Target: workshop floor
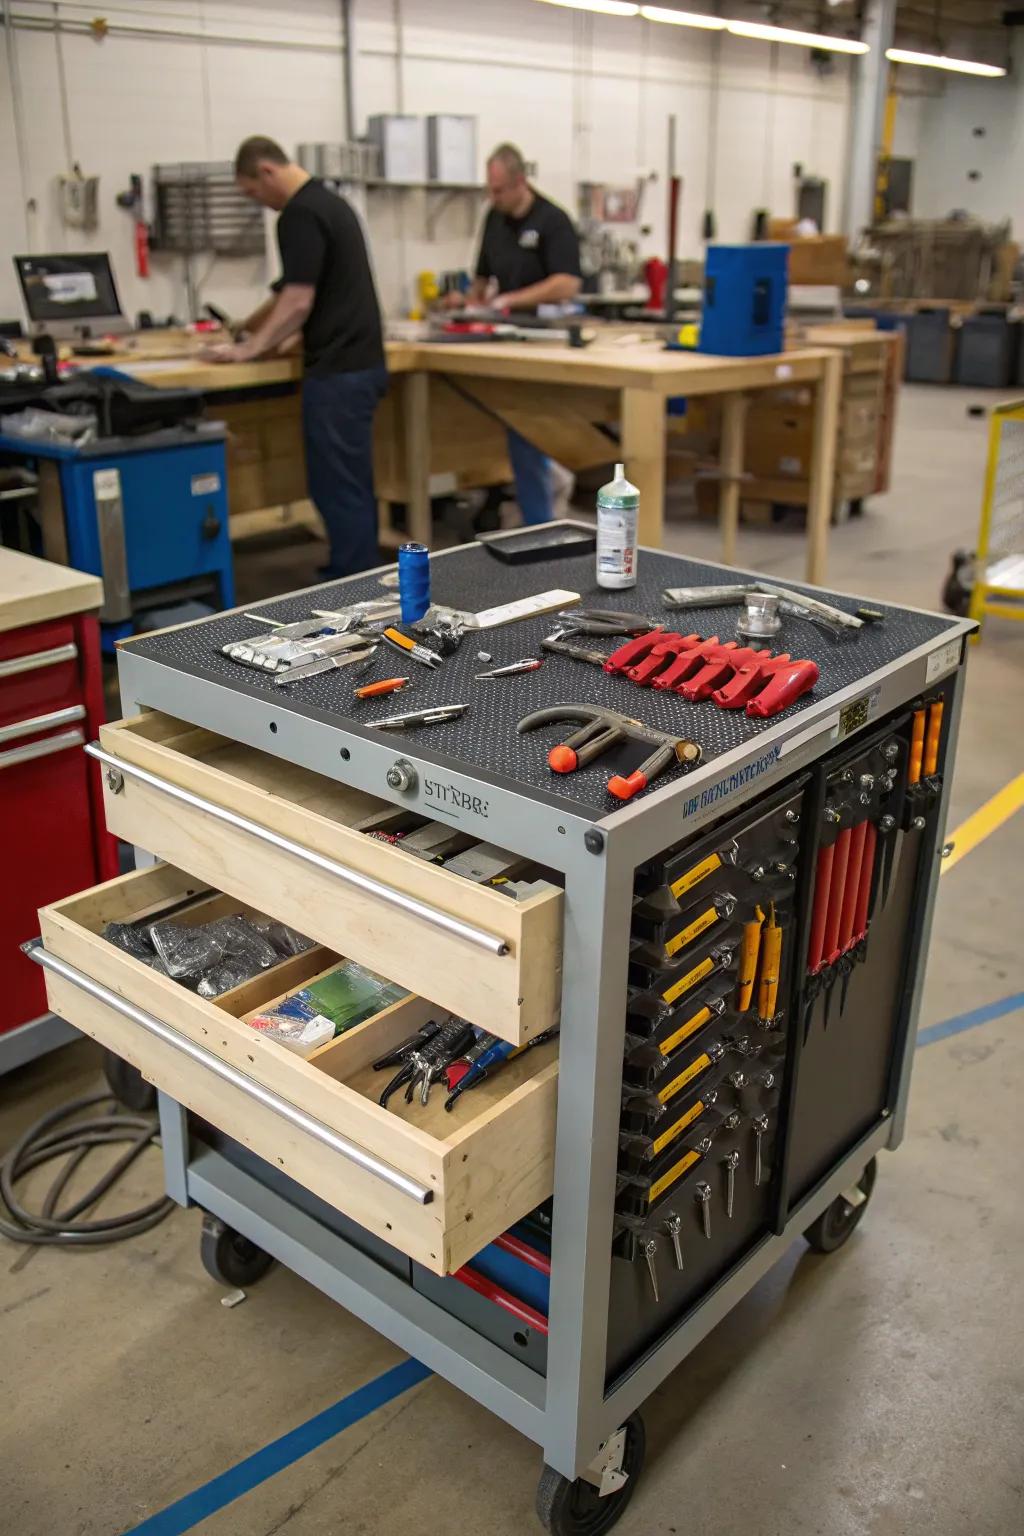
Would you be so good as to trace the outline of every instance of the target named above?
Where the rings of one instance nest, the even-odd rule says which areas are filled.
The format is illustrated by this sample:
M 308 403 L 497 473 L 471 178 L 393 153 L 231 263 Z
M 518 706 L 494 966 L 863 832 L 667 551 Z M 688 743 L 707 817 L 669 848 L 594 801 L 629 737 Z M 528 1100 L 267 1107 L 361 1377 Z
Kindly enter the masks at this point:
M 747 1532 L 755 1536 L 1007 1536 L 1024 1528 L 1024 1359 L 1022 1207 L 1024 1012 L 1019 1009 L 919 1049 L 907 1141 L 896 1158 L 882 1157 L 878 1187 L 864 1225 L 841 1255 L 818 1259 L 798 1244 L 648 1402 L 648 1468 L 619 1530 L 626 1536 Z M 117 1536 L 164 1509 L 400 1361 L 401 1353 L 291 1274 L 277 1268 L 230 1311 L 198 1262 L 199 1212 L 178 1212 L 146 1237 L 93 1253 L 19 1250 L 0 1241 L 0 1371 L 7 1407 L 0 1423 L 0 1480 L 8 1530 L 22 1536 Z M 207 1536 L 449 1535 L 456 1525 L 482 1536 L 529 1532 L 540 1456 L 526 1441 L 440 1380 L 432 1377 L 245 1494 L 201 1524 Z M 974 541 L 987 422 L 966 416 L 969 392 L 913 388 L 902 397 L 893 492 L 833 534 L 828 569 L 837 588 L 936 607 L 951 549 Z M 922 1018 L 927 1027 L 1024 991 L 1020 940 L 1024 815 L 1019 815 L 947 873 L 941 884 Z M 1024 627 L 995 622 L 972 653 L 950 827 L 954 827 L 1020 772 Z M 0 1082 L 1 1146 L 44 1110 L 97 1084 L 97 1051 L 84 1042 Z M 247 600 L 308 582 L 322 549 L 308 545 L 239 556 L 239 596 Z M 742 530 L 741 563 L 794 577 L 802 573 L 803 541 L 798 527 Z M 714 559 L 718 544 L 713 527 L 672 520 L 668 547 Z M 161 1178 L 155 1152 L 123 1184 L 126 1204 L 152 1199 Z M 194 1524 L 198 1505 L 145 1527 L 160 1536 Z

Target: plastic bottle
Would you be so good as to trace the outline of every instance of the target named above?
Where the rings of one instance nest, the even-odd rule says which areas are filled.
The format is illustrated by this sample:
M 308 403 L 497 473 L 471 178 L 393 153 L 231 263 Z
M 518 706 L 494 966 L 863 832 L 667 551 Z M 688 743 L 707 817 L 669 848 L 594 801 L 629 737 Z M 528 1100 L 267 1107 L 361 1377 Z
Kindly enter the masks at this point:
M 430 605 L 431 586 L 430 579 L 429 553 L 425 545 L 415 543 L 401 544 L 398 553 L 398 572 L 401 619 L 404 624 L 414 623 L 423 617 Z
M 624 464 L 616 464 L 614 479 L 599 489 L 597 497 L 597 563 L 596 578 L 599 586 L 608 589 L 624 589 L 636 586 L 639 501 L 639 490 L 624 477 Z

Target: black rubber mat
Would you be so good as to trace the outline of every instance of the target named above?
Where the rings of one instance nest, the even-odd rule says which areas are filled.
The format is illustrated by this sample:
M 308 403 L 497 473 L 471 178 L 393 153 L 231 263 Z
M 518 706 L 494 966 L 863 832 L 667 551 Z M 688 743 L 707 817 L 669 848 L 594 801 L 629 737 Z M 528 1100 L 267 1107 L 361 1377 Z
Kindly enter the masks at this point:
M 529 793 L 555 797 L 578 812 L 600 818 L 617 807 L 604 788 L 611 773 L 635 766 L 647 750 L 631 748 L 569 776 L 551 774 L 546 751 L 575 727 L 559 725 L 520 737 L 515 723 L 532 710 L 557 704 L 596 703 L 627 713 L 654 727 L 696 740 L 706 763 L 753 740 L 776 722 L 749 720 L 742 711 L 723 711 L 710 702 L 692 706 L 676 695 L 641 688 L 582 663 L 549 655 L 539 671 L 490 682 L 474 682 L 474 673 L 540 652 L 538 644 L 558 626 L 554 614 L 467 636 L 459 652 L 434 672 L 381 645 L 369 669 L 353 680 L 354 667 L 320 675 L 287 689 L 221 655 L 224 644 L 266 632 L 239 612 L 131 642 L 132 654 L 230 687 L 243 694 L 273 700 L 278 710 L 360 729 L 387 715 L 448 702 L 470 702 L 473 708 L 459 720 L 388 737 L 398 750 L 416 751 L 436 763 Z M 596 588 L 593 554 L 546 564 L 509 566 L 475 546 L 432 561 L 432 596 L 435 601 L 475 612 L 555 587 L 579 592 L 590 606 L 647 613 L 671 629 L 735 639 L 736 606 L 668 614 L 659 600 L 663 588 L 736 581 L 736 571 L 662 553 L 641 553 L 637 588 L 620 594 Z M 885 623 L 864 627 L 854 640 L 834 641 L 805 619 L 786 619 L 772 649 L 817 661 L 821 676 L 814 690 L 787 710 L 788 717 L 861 680 L 953 626 L 950 618 L 884 607 Z M 274 619 L 295 621 L 318 609 L 386 595 L 375 576 L 327 584 L 310 594 L 255 605 Z M 353 685 L 398 674 L 410 674 L 414 682 L 397 694 L 364 703 L 353 701 Z M 581 643 L 610 653 L 622 640 L 587 638 Z M 834 596 L 836 605 L 854 611 L 857 603 Z M 478 650 L 490 652 L 492 663 L 478 661 Z

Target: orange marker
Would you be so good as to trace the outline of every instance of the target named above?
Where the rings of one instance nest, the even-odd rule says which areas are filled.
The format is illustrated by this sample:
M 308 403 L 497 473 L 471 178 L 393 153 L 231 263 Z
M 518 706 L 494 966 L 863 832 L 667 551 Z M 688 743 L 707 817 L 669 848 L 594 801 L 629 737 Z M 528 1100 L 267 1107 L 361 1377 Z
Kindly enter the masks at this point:
M 941 735 L 944 704 L 941 700 L 932 704 L 929 711 L 927 734 L 924 751 L 924 775 L 930 776 L 936 773 Z
M 923 708 L 914 712 L 908 769 L 908 783 L 912 785 L 920 781 L 921 775 L 925 730 L 925 719 L 926 713 Z
M 358 699 L 372 698 L 397 691 L 406 685 L 409 681 L 409 677 L 394 677 L 365 685 L 354 690 L 354 697 Z

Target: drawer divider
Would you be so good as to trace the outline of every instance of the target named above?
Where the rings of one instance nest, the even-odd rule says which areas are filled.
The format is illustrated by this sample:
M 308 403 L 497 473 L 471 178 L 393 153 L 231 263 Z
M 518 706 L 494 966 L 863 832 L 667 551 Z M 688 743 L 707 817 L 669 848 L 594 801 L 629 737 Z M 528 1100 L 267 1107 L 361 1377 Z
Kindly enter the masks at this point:
M 372 1154 L 181 1033 L 165 1022 L 134 1004 L 45 949 L 40 939 L 33 939 L 21 947 L 28 958 L 62 978 L 188 1057 L 200 1066 L 242 1092 L 305 1133 L 420 1205 L 431 1204 L 434 1192 Z
M 271 845 L 361 891 L 459 937 L 490 953 L 500 956 L 508 954 L 509 946 L 504 939 L 468 923 L 357 871 L 353 870 L 262 825 L 113 755 L 95 742 L 86 745 L 86 752 L 106 767 L 108 787 L 116 794 L 122 785 L 118 775 L 136 779 L 162 793 Z

